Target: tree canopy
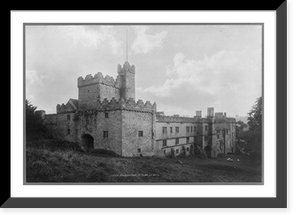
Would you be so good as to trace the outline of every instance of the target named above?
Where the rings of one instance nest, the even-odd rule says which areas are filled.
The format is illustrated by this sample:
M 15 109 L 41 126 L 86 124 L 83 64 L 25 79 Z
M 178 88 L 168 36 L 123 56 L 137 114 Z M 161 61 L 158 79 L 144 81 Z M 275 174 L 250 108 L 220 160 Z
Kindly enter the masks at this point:
M 41 114 L 37 110 L 36 111 L 37 107 L 32 105 L 29 100 L 26 99 L 25 101 L 26 121 L 26 139 L 28 140 L 37 139 L 44 136 L 46 130 L 43 124 L 43 120 Z
M 247 142 L 248 150 L 252 152 L 253 153 L 260 155 L 262 151 L 262 123 L 263 105 L 262 97 L 259 97 L 256 101 L 251 110 L 249 111 L 248 115 L 248 119 L 249 133 L 248 131 L 246 135 L 247 137 Z
M 256 100 L 255 104 L 252 108 L 248 114 L 248 120 L 249 130 L 252 131 L 262 131 L 262 107 L 262 97 L 260 97 Z
M 247 120 L 248 120 L 247 124 L 243 123 L 242 121 L 238 121 L 236 124 L 237 137 L 237 141 L 240 147 L 241 148 L 248 152 L 252 153 L 252 154 L 257 156 L 261 156 L 262 150 L 262 127 L 263 105 L 262 97 L 260 97 L 256 99 L 256 100 L 250 111 L 249 111 Z

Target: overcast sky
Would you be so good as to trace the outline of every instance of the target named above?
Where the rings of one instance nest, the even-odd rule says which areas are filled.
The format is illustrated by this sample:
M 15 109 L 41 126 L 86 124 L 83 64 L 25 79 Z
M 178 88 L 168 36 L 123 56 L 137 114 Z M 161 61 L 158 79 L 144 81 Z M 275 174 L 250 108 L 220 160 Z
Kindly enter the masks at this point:
M 26 98 L 30 100 L 33 105 L 49 113 L 55 113 L 57 104 L 65 103 L 71 98 L 78 99 L 77 78 L 83 76 L 100 72 L 104 75 L 117 76 L 117 64 L 124 64 L 126 57 L 126 29 L 128 33 L 128 62 L 136 66 L 136 98 L 145 101 L 156 102 L 158 111 L 163 111 L 168 115 L 178 114 L 193 117 L 196 110 L 202 110 L 202 115 L 207 115 L 207 107 L 214 107 L 216 112 L 226 112 L 228 116 L 246 116 L 257 98 L 262 95 L 262 27 L 258 25 L 156 25 L 136 26 L 128 25 L 121 26 L 113 25 L 109 26 L 93 25 L 84 26 L 74 25 L 62 26 L 52 25 L 44 26 L 26 26 L 25 33 L 26 79 Z

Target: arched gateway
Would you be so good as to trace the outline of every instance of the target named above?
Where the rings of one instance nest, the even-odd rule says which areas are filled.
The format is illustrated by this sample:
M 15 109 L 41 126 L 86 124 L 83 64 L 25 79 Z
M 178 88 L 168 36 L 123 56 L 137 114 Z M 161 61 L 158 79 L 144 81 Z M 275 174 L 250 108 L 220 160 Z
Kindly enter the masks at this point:
M 84 134 L 83 136 L 82 134 L 81 141 L 81 148 L 84 150 L 88 151 L 94 149 L 94 138 L 92 136 L 88 134 Z

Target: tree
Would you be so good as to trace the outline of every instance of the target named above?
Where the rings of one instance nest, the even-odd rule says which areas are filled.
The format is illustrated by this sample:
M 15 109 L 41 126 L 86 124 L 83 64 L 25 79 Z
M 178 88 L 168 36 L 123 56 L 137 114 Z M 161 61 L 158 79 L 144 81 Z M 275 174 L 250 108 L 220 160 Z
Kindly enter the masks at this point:
M 248 119 L 249 131 L 247 134 L 247 149 L 253 153 L 256 154 L 261 154 L 262 140 L 262 114 L 263 110 L 262 101 L 262 97 L 259 97 L 256 101 L 254 106 L 252 108 L 248 114 Z
M 261 132 L 262 130 L 262 97 L 261 97 L 257 99 L 255 104 L 252 108 L 248 114 L 249 115 L 248 120 L 249 130 L 252 131 L 257 131 Z
M 238 121 L 236 124 L 236 133 L 237 139 L 242 139 L 243 134 L 247 129 L 248 131 L 248 125 L 242 121 Z
M 26 119 L 26 139 L 28 140 L 37 139 L 44 136 L 45 132 L 46 132 L 45 127 L 43 124 L 43 120 L 41 115 L 37 110 L 36 112 L 37 107 L 32 105 L 29 100 L 26 99 L 25 101 Z

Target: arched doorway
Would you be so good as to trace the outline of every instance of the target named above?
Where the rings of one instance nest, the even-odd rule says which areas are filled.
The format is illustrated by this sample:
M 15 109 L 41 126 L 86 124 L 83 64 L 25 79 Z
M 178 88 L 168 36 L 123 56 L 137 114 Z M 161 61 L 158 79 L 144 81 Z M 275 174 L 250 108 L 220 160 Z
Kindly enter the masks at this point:
M 85 135 L 82 135 L 81 140 L 81 145 L 82 149 L 88 151 L 94 149 L 94 139 L 91 135 L 87 134 L 83 134 Z
M 210 146 L 206 146 L 205 149 L 206 154 L 208 158 L 211 158 L 211 150 L 212 150 Z

